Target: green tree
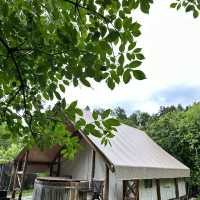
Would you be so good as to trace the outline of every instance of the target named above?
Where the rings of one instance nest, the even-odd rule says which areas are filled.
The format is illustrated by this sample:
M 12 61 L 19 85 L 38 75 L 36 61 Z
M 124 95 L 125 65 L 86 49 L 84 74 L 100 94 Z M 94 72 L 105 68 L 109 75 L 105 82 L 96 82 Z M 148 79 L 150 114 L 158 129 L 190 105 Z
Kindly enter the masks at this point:
M 119 107 L 115 108 L 117 109 L 114 109 L 113 113 L 115 117 L 116 116 L 118 119 L 122 120 L 126 120 L 127 118 L 126 112 L 123 108 Z
M 147 129 L 148 134 L 159 144 L 167 151 L 188 166 L 191 170 L 191 181 L 193 186 L 196 186 L 200 184 L 200 156 L 199 158 L 200 152 L 200 142 L 199 144 L 200 138 L 200 103 L 196 104 L 183 111 L 177 108 L 171 112 L 167 112 L 159 117 L 154 118 L 149 125 Z
M 5 163 L 13 160 L 17 154 L 21 151 L 22 147 L 23 147 L 21 142 L 19 139 L 16 144 L 16 139 L 14 140 L 10 138 L 10 134 L 11 134 L 5 125 L 1 125 L 0 128 L 0 164 L 3 163 Z
M 121 82 L 128 83 L 133 77 L 139 80 L 145 79 L 144 73 L 137 68 L 142 64 L 144 57 L 142 53 L 142 49 L 137 47 L 137 37 L 141 35 L 140 27 L 142 26 L 131 17 L 132 12 L 138 9 L 145 13 L 149 13 L 150 6 L 154 0 L 60 0 L 56 1 L 52 0 L 0 0 L 0 117 L 0 122 L 6 124 L 13 135 L 23 136 L 24 142 L 30 144 L 36 143 L 41 145 L 49 142 L 53 138 L 50 134 L 59 123 L 59 130 L 65 132 L 63 123 L 69 126 L 74 123 L 77 130 L 81 129 L 102 139 L 103 143 L 108 143 L 107 139 L 112 135 L 115 130 L 115 126 L 120 124 L 115 119 L 109 118 L 109 113 L 108 111 L 101 115 L 93 112 L 94 122 L 89 124 L 83 119 L 83 111 L 77 107 L 77 102 L 73 102 L 67 105 L 65 99 L 65 89 L 72 83 L 75 87 L 81 84 L 91 88 L 91 81 L 101 82 L 105 81 L 110 89 L 112 89 Z M 46 109 L 46 104 L 52 101 L 56 103 L 50 109 Z M 61 143 L 66 143 L 70 138 L 69 136 L 67 141 L 61 139 Z M 53 135 L 59 138 L 64 133 Z M 172 7 L 176 7 L 175 3 Z

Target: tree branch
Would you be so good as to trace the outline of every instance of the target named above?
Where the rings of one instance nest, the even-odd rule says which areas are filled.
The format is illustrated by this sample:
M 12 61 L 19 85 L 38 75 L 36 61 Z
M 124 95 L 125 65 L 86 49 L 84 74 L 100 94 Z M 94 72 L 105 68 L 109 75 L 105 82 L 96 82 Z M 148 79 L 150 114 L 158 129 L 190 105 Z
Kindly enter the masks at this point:
M 93 13 L 94 14 L 100 17 L 104 20 L 105 20 L 106 24 L 107 23 L 109 22 L 107 18 L 105 16 L 94 10 L 84 6 L 79 3 L 75 2 L 74 2 L 71 0 L 63 0 L 69 3 L 74 5 L 76 9 L 78 7 L 86 10 Z

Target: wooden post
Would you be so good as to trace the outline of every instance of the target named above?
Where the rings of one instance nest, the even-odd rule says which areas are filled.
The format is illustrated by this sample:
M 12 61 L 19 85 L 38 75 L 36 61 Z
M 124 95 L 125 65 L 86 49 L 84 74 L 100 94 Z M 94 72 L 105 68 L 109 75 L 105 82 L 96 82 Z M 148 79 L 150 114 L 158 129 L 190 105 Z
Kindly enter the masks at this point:
M 4 165 L 2 163 L 0 166 L 1 175 L 0 176 L 0 186 L 1 188 L 2 176 L 3 178 Z
M 156 183 L 157 195 L 157 200 L 161 200 L 160 186 L 160 180 L 158 179 L 156 179 Z
M 49 174 L 50 178 L 52 176 L 53 166 L 52 162 L 50 165 Z
M 59 151 L 58 160 L 57 169 L 56 176 L 59 177 L 60 175 L 60 170 L 61 164 L 60 166 L 61 158 L 61 153 Z
M 17 162 L 17 166 L 14 162 L 14 165 L 16 165 L 15 169 L 14 169 L 13 182 L 12 196 L 12 199 L 15 199 L 16 189 L 17 173 L 19 166 L 19 159 Z
M 102 199 L 106 200 L 109 200 L 109 169 L 107 165 L 106 166 L 106 176 L 104 184 L 104 198 Z
M 175 185 L 175 189 L 176 199 L 179 199 L 179 194 L 178 181 L 176 177 L 174 180 Z
M 29 151 L 27 151 L 25 155 L 25 160 L 24 161 L 22 173 L 21 182 L 20 189 L 19 193 L 18 200 L 21 200 L 23 189 L 25 175 L 27 167 L 28 159 Z
M 96 155 L 94 149 L 92 152 L 92 165 L 91 178 L 93 180 L 95 176 L 95 159 Z

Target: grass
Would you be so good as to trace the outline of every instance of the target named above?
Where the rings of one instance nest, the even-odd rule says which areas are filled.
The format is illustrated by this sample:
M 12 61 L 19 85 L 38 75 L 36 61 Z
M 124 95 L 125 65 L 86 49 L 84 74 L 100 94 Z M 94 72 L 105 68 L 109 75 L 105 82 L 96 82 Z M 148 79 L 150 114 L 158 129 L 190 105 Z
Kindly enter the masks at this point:
M 34 189 L 27 189 L 29 190 L 24 190 L 23 192 L 23 196 L 32 196 L 33 190 Z
M 34 189 L 26 189 L 24 190 L 23 191 L 22 197 L 23 195 L 23 197 L 32 196 L 33 190 Z M 16 198 L 19 194 L 19 191 L 16 191 Z

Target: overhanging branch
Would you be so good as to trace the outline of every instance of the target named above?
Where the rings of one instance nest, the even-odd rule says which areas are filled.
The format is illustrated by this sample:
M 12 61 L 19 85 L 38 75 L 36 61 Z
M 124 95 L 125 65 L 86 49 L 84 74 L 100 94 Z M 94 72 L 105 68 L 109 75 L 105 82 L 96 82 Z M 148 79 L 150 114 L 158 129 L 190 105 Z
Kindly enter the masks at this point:
M 106 17 L 100 13 L 90 8 L 84 6 L 77 2 L 78 1 L 75 2 L 71 0 L 64 0 L 64 1 L 69 3 L 75 6 L 75 8 L 81 8 L 86 10 L 100 17 L 104 20 L 105 20 L 106 23 L 108 23 L 108 19 Z

